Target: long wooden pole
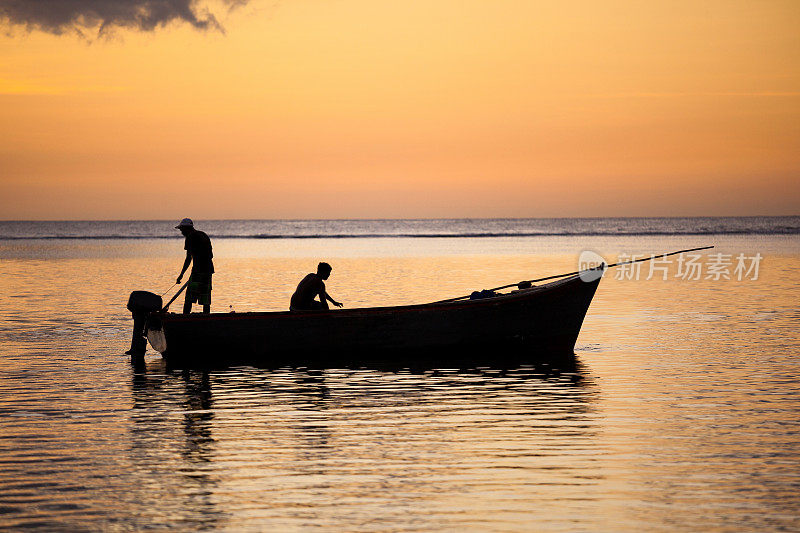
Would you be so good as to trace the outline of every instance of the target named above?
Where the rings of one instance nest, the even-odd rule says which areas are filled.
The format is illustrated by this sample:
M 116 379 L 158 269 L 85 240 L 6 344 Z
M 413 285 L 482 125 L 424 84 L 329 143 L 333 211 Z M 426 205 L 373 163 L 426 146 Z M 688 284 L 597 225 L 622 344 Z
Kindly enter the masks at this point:
M 662 254 L 656 254 L 649 257 L 628 261 L 620 262 L 608 265 L 603 265 L 588 270 L 593 270 L 599 268 L 605 269 L 622 265 L 651 260 L 657 257 L 666 257 L 682 253 L 710 249 L 715 246 L 705 246 Z M 548 280 L 577 275 L 585 271 L 575 271 L 568 273 L 549 276 L 532 280 L 518 282 L 504 285 L 490 289 L 488 291 L 496 291 L 516 286 L 525 285 Z M 470 298 L 471 294 L 433 302 L 431 302 L 436 304 L 441 303 L 447 303 Z

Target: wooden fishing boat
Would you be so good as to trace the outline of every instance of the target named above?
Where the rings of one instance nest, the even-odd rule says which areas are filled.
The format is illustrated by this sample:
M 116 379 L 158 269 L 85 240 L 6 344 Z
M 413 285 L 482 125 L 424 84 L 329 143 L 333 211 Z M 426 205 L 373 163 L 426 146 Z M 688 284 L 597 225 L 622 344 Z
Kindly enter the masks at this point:
M 468 364 L 506 364 L 535 363 L 549 357 L 571 356 L 583 321 L 600 279 L 585 281 L 576 275 L 549 283 L 485 298 L 393 307 L 360 308 L 328 311 L 188 314 L 155 313 L 150 317 L 148 336 L 169 363 L 178 366 L 201 364 L 229 365 L 241 362 L 268 367 L 284 366 L 343 367 L 358 365 L 450 367 Z

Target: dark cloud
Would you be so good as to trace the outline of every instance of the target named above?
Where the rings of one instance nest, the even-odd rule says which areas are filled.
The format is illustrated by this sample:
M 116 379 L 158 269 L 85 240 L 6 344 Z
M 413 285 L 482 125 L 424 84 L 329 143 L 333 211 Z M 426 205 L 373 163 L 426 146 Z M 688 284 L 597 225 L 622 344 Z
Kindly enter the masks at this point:
M 200 30 L 212 29 L 222 31 L 222 27 L 215 16 L 198 0 L 0 0 L 0 19 L 11 25 L 24 25 L 28 30 L 37 29 L 56 34 L 75 31 L 82 34 L 86 30 L 97 31 L 101 34 L 117 28 L 127 28 L 142 31 L 151 31 L 174 22 L 187 23 Z M 250 0 L 221 0 L 230 8 L 246 4 Z

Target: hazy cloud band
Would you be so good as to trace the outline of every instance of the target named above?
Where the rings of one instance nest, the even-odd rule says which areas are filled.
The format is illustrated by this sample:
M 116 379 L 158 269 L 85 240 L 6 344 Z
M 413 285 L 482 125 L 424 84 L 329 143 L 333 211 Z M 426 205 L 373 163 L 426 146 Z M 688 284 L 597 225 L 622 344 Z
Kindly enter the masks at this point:
M 24 25 L 28 30 L 37 29 L 55 34 L 74 31 L 81 33 L 85 30 L 97 29 L 101 34 L 115 28 L 126 28 L 141 31 L 151 31 L 174 22 L 187 23 L 200 30 L 212 29 L 223 30 L 216 17 L 198 0 L 0 0 L 0 20 L 12 25 Z M 250 0 L 221 0 L 231 8 L 246 3 Z

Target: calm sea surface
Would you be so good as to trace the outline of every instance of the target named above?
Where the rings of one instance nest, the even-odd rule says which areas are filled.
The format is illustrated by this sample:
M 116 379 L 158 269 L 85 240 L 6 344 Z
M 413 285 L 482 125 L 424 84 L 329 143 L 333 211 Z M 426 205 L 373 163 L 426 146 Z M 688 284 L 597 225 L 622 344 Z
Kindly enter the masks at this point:
M 687 268 L 674 257 L 659 270 L 609 271 L 599 286 L 576 347 L 577 371 L 558 374 L 537 368 L 436 369 L 419 374 L 361 369 L 306 370 L 241 367 L 206 372 L 168 370 L 157 353 L 148 351 L 145 370 L 135 371 L 122 353 L 129 347 L 131 320 L 125 306 L 130 290 L 166 291 L 175 281 L 184 253 L 173 222 L 0 222 L 0 529 L 78 530 L 217 529 L 236 531 L 733 531 L 800 530 L 800 217 L 723 219 L 368 221 L 195 221 L 213 237 L 216 268 L 213 311 L 284 310 L 298 281 L 322 259 L 334 265 L 328 291 L 348 307 L 420 303 L 515 281 L 576 270 L 580 252 L 590 249 L 610 260 L 712 244 L 718 248 L 699 253 L 700 279 L 683 279 Z

